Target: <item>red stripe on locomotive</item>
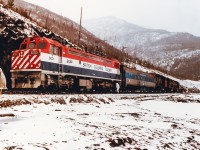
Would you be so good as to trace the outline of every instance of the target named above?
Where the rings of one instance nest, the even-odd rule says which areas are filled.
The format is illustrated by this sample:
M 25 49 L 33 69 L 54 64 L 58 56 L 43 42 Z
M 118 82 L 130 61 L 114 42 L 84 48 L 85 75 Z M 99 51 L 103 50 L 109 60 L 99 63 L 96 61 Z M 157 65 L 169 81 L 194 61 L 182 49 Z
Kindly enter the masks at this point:
M 109 59 L 105 58 L 99 56 L 84 52 L 85 51 L 78 50 L 64 46 L 58 42 L 47 38 L 39 37 L 35 37 L 33 38 L 28 38 L 23 41 L 20 46 L 20 50 L 17 50 L 13 52 L 12 59 L 12 70 L 19 69 L 37 69 L 41 67 L 40 62 L 42 61 L 44 61 L 39 59 L 41 52 L 48 54 L 50 54 L 50 46 L 53 45 L 61 48 L 62 49 L 62 53 L 58 54 L 58 56 L 77 60 L 95 64 L 107 67 L 114 68 L 119 70 L 120 69 L 120 65 L 119 61 L 113 59 Z M 30 53 L 35 50 L 39 51 L 38 52 L 37 57 L 32 60 L 33 56 L 34 58 L 36 56 Z M 42 43 L 42 42 L 45 43 L 45 46 L 41 48 L 41 46 L 39 49 L 39 42 Z M 31 49 L 30 45 L 31 42 L 33 44 Z

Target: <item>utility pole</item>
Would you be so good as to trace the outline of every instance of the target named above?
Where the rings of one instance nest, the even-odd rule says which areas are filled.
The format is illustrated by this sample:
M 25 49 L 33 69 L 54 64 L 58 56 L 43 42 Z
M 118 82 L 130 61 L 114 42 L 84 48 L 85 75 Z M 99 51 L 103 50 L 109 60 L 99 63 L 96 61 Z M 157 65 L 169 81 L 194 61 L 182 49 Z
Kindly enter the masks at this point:
M 80 42 L 81 34 L 81 29 L 82 25 L 81 27 L 82 19 L 82 8 L 81 6 L 81 11 L 80 22 L 79 29 L 78 42 L 78 46 L 80 46 Z
M 125 49 L 129 47 L 122 46 L 122 52 L 125 52 Z

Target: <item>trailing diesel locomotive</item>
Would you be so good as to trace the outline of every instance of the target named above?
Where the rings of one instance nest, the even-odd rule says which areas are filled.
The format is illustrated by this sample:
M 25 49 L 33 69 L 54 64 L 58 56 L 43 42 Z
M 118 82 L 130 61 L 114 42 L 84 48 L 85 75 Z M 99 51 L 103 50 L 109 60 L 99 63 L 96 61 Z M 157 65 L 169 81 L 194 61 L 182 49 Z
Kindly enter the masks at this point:
M 156 82 L 155 77 L 151 74 L 140 71 L 133 68 L 128 67 L 125 65 L 121 65 L 121 81 L 122 87 L 121 85 L 121 90 L 125 92 L 127 91 L 132 92 L 136 91 L 147 92 L 152 92 L 154 91 L 156 86 Z
M 12 51 L 12 62 L 11 71 L 12 89 L 36 89 L 52 91 L 57 91 L 55 90 L 64 91 L 93 91 L 110 92 L 115 90 L 116 84 L 119 84 L 121 91 L 126 92 L 138 91 L 151 92 L 159 92 L 164 91 L 168 92 L 173 91 L 178 91 L 179 87 L 179 83 L 160 75 L 147 73 L 126 66 L 122 64 L 116 59 L 109 59 L 95 54 L 89 53 L 85 51 L 66 46 L 54 40 L 43 37 L 33 37 L 27 38 L 20 44 L 19 50 Z

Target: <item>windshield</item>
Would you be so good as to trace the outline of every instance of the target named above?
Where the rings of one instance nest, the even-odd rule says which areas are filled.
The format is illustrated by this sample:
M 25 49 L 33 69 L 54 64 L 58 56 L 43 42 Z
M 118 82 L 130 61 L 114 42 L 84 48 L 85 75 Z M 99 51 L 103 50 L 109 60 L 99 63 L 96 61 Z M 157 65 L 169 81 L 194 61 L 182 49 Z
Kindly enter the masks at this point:
M 39 42 L 38 44 L 38 48 L 41 49 L 47 48 L 46 47 L 46 42 Z
M 30 49 L 34 49 L 36 45 L 36 43 L 35 42 L 31 42 L 30 44 L 29 42 L 28 48 Z

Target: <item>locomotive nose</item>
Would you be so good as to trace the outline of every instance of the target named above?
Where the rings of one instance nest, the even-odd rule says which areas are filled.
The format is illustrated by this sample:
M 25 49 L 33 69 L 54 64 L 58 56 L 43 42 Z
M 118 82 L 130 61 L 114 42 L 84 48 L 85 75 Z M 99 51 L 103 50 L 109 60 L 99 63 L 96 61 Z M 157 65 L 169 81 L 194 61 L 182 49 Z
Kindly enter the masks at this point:
M 12 59 L 12 69 L 16 70 L 17 69 L 39 69 L 40 67 L 40 51 L 37 49 L 29 49 L 25 50 L 15 50 L 17 51 L 13 52 Z

